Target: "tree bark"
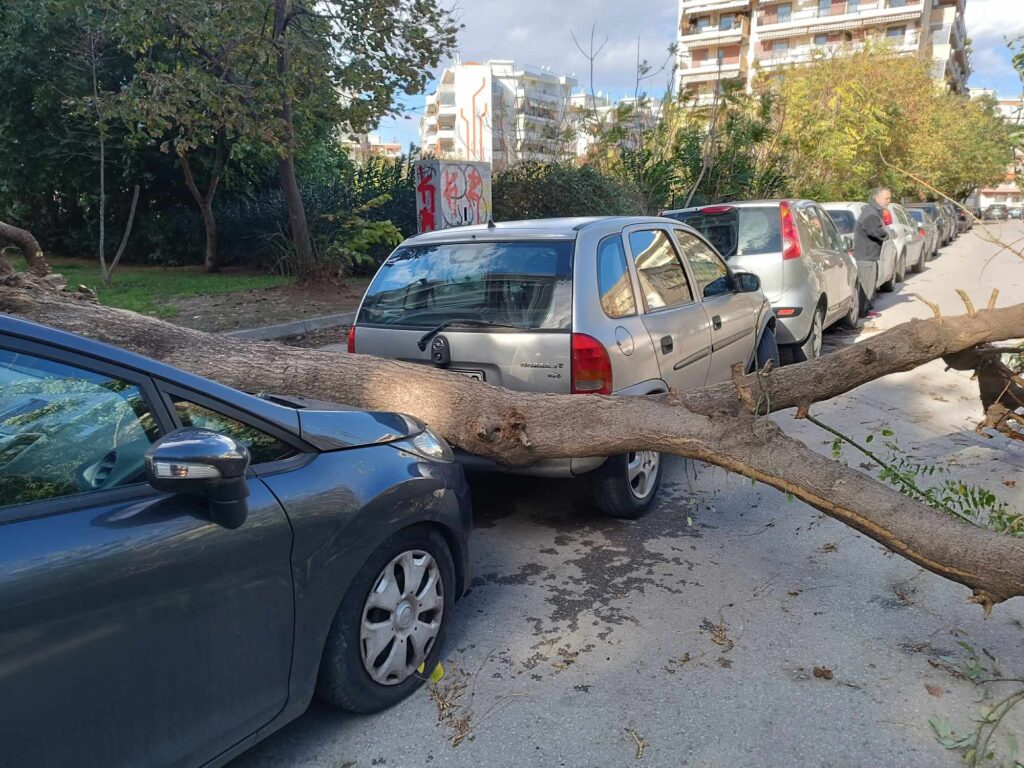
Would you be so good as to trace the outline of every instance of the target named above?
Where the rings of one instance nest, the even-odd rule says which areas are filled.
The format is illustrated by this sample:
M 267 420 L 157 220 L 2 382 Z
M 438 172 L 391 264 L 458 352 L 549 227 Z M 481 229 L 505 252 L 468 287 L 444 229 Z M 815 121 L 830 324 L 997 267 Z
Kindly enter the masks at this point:
M 313 251 L 304 205 L 296 177 L 295 166 L 294 118 L 292 101 L 285 83 L 289 72 L 289 56 L 285 37 L 291 17 L 290 0 L 275 0 L 274 41 L 278 51 L 277 70 L 282 83 L 281 99 L 282 103 L 281 115 L 284 126 L 284 144 L 285 154 L 278 160 L 278 166 L 282 192 L 288 210 L 290 227 L 296 262 L 296 270 L 299 277 L 307 278 L 311 276 L 315 267 Z
M 19 248 L 28 266 L 29 271 L 36 276 L 45 277 L 51 270 L 35 237 L 28 231 L 0 221 L 0 243 L 8 242 Z
M 213 168 L 207 188 L 204 193 L 199 190 L 194 178 L 188 154 L 184 152 L 179 153 L 186 185 L 199 207 L 204 224 L 205 237 L 204 268 L 206 272 L 215 272 L 219 271 L 217 226 L 212 207 L 213 200 L 223 172 L 224 164 L 224 153 L 222 141 L 218 142 Z
M 913 321 L 821 359 L 761 375 L 737 376 L 734 384 L 706 387 L 684 396 L 618 397 L 555 395 L 514 392 L 427 367 L 357 355 L 346 355 L 219 337 L 17 283 L 0 288 L 0 310 L 111 343 L 247 391 L 266 391 L 338 401 L 372 410 L 401 411 L 423 419 L 459 448 L 509 464 L 527 464 L 542 458 L 616 454 L 634 450 L 655 450 L 698 459 L 779 488 L 858 530 L 928 570 L 970 587 L 986 611 L 995 603 L 1024 594 L 1024 539 L 1000 535 L 940 513 L 857 471 L 815 453 L 763 417 L 764 411 L 797 406 L 802 410 L 870 380 L 985 343 L 1024 336 L 1024 305 L 979 312 L 972 316 Z

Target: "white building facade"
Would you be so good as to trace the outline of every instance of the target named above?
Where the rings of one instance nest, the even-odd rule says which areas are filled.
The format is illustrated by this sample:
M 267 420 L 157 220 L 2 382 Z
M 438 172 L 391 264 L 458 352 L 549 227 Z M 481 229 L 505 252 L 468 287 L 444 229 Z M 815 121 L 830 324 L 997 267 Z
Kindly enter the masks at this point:
M 523 160 L 556 160 L 574 152 L 570 128 L 571 94 L 577 82 L 573 77 L 555 74 L 545 67 L 520 66 L 509 60 L 493 60 L 483 63 L 461 63 L 445 69 L 438 78 L 436 91 L 427 95 L 425 111 L 420 127 L 421 150 L 443 159 L 491 162 L 498 168 Z
M 965 0 L 679 0 L 677 89 L 700 107 L 712 103 L 718 81 L 733 80 L 749 89 L 757 74 L 811 61 L 819 51 L 836 52 L 855 50 L 871 39 L 885 40 L 897 53 L 916 56 L 932 63 L 933 78 L 945 82 L 954 92 L 965 93 L 970 66 L 964 15 Z

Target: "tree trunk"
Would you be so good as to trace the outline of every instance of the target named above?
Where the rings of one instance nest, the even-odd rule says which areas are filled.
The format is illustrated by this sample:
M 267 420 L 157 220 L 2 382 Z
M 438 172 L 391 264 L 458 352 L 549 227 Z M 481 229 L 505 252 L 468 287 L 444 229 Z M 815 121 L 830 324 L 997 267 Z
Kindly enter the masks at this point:
M 282 83 L 281 99 L 282 105 L 281 114 L 285 132 L 284 140 L 285 154 L 278 162 L 280 181 L 289 216 L 289 221 L 296 262 L 296 271 L 300 277 L 308 277 L 312 275 L 315 265 L 313 252 L 304 205 L 296 178 L 295 165 L 294 119 L 292 101 L 284 82 L 289 74 L 289 58 L 285 37 L 291 13 L 289 0 L 275 0 L 274 40 L 278 50 L 277 70 Z
M 43 277 L 50 273 L 50 268 L 36 239 L 30 232 L 0 221 L 0 243 L 9 242 L 20 249 L 31 273 L 37 276 Z
M 764 413 L 799 406 L 798 416 L 816 402 L 836 396 L 868 381 L 988 342 L 1024 337 L 1024 305 L 983 311 L 968 316 L 912 321 L 818 360 L 744 378 L 738 371 L 733 384 L 705 387 L 691 393 L 644 397 L 549 395 L 509 391 L 432 368 L 357 355 L 347 355 L 213 336 L 120 310 L 110 309 L 38 288 L 10 284 L 0 288 L 0 310 L 117 345 L 247 391 L 266 391 L 337 401 L 372 410 L 401 411 L 422 418 L 459 448 L 509 464 L 527 464 L 542 458 L 616 454 L 636 450 L 655 450 L 693 458 L 742 474 L 787 492 L 858 530 L 928 570 L 970 587 L 986 611 L 995 603 L 1024 594 L 1024 539 L 1001 535 L 940 513 L 853 469 L 819 455 L 786 435 Z
M 219 271 L 217 228 L 212 205 L 215 193 L 223 171 L 223 148 L 219 141 L 217 151 L 206 192 L 200 192 L 194 178 L 189 157 L 185 152 L 179 154 L 181 162 L 186 185 L 200 209 L 204 225 L 205 236 L 204 269 L 208 272 L 215 272 Z

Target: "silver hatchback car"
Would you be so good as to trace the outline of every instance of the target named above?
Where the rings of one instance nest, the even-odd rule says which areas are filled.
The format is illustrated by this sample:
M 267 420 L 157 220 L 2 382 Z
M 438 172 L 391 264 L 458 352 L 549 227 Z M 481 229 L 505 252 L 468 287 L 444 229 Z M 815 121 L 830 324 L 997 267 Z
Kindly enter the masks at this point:
M 710 244 L 692 228 L 671 220 L 657 217 L 606 217 L 523 221 L 450 229 L 410 238 L 391 254 L 369 285 L 349 334 L 349 351 L 436 366 L 510 389 L 552 393 L 642 395 L 693 388 L 728 380 L 736 363 L 748 369 L 779 358 L 774 335 L 776 320 L 754 274 L 733 272 Z M 551 477 L 589 476 L 597 505 L 609 515 L 634 519 L 651 505 L 660 483 L 661 463 L 657 452 L 638 452 L 619 456 L 544 460 L 514 472 Z M 467 468 L 505 471 L 500 465 L 474 456 L 459 456 Z
M 824 329 L 840 321 L 856 327 L 860 309 L 857 265 L 828 215 L 817 203 L 807 200 L 760 200 L 735 202 L 668 211 L 662 215 L 687 223 L 706 235 L 733 268 L 747 270 L 757 274 L 778 318 L 777 336 L 784 362 L 800 362 L 821 355 Z

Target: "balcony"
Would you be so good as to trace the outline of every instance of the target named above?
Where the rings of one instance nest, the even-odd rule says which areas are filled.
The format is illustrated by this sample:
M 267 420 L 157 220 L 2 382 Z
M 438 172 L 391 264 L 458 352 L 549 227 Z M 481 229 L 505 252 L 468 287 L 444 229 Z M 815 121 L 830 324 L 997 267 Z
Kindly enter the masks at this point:
M 794 11 L 787 20 L 781 21 L 773 14 L 762 12 L 758 19 L 759 32 L 761 39 L 771 39 L 809 32 L 838 31 L 872 25 L 902 21 L 919 21 L 925 5 L 921 0 L 903 6 L 889 7 L 886 0 L 875 0 L 875 2 L 861 2 L 855 11 L 848 12 L 845 5 L 835 5 L 829 13 L 822 13 L 815 7 Z
M 680 43 L 690 47 L 699 45 L 739 43 L 749 36 L 749 20 L 745 17 L 739 17 L 734 19 L 731 25 L 725 29 L 719 26 L 708 26 L 701 30 L 693 27 L 681 34 Z
M 863 41 L 820 45 L 804 45 L 794 46 L 782 51 L 769 51 L 758 56 L 759 66 L 765 70 L 772 70 L 787 66 L 808 63 L 819 57 L 826 56 L 842 51 L 856 50 L 865 46 Z M 891 44 L 893 53 L 904 54 L 918 51 L 919 36 L 915 30 L 897 38 L 881 38 Z
M 731 57 L 724 59 L 720 64 L 715 58 L 699 61 L 693 61 L 681 60 L 677 74 L 680 85 L 699 82 L 709 82 L 721 79 L 726 79 L 740 77 L 745 74 L 746 66 L 746 57 Z

